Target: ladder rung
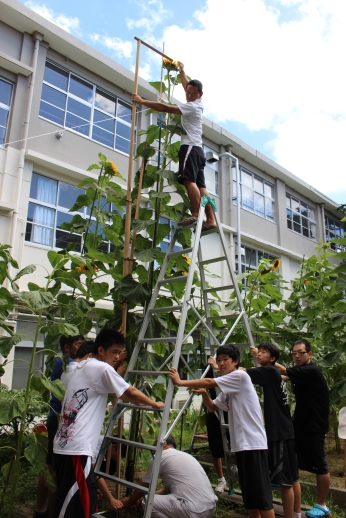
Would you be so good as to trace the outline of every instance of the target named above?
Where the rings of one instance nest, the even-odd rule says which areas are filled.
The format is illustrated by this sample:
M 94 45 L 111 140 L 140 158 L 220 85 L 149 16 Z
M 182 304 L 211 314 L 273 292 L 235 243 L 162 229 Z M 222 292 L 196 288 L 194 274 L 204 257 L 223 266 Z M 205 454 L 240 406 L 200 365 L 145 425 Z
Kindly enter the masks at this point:
M 186 281 L 188 277 L 188 275 L 181 275 L 183 276 L 179 276 L 167 278 L 162 280 L 157 283 L 160 285 L 167 284 L 177 282 Z
M 134 489 L 142 492 L 146 494 L 150 493 L 149 492 L 149 488 L 136 484 L 120 478 L 114 476 L 106 473 L 97 471 L 95 469 L 95 474 L 98 475 L 102 476 L 102 477 L 113 481 L 117 483 L 126 487 Z
M 176 306 L 172 306 L 166 307 L 149 309 L 148 311 L 151 313 L 165 313 L 179 311 L 181 310 L 183 306 L 181 305 L 174 305 Z
M 129 370 L 128 373 L 145 375 L 149 376 L 153 376 L 168 375 L 169 373 L 169 371 L 159 371 L 139 370 Z
M 194 435 L 194 439 L 205 439 L 206 441 L 208 440 L 208 436 L 206 435 L 200 435 L 196 434 L 198 435 Z
M 164 342 L 172 343 L 176 342 L 177 337 L 163 337 L 161 338 L 147 338 L 139 339 L 138 342 L 141 343 L 149 343 L 147 344 L 156 343 L 166 343 Z
M 220 286 L 217 287 L 204 289 L 203 292 L 208 293 L 213 292 L 231 289 L 234 287 L 233 284 L 232 285 Z
M 119 406 L 125 407 L 127 408 L 140 410 L 155 411 L 161 412 L 165 409 L 156 409 L 150 406 L 146 406 L 136 405 L 129 403 L 118 402 Z
M 221 256 L 216 258 L 211 259 L 203 260 L 199 263 L 201 265 L 210 264 L 226 260 L 226 258 L 225 256 Z
M 108 437 L 107 435 L 107 439 L 110 439 L 112 442 L 126 445 L 141 449 L 145 449 L 153 451 L 157 451 L 157 447 L 152 445 L 145 444 L 138 442 L 128 440 L 113 436 Z
M 213 321 L 214 320 L 222 320 L 227 319 L 236 318 L 237 315 L 233 314 L 229 315 L 212 316 L 207 318 Z
M 186 248 L 188 249 L 183 249 L 176 251 L 172 252 L 169 254 L 167 254 L 169 258 L 182 255 L 184 254 L 185 255 L 191 253 L 193 250 L 193 248 Z

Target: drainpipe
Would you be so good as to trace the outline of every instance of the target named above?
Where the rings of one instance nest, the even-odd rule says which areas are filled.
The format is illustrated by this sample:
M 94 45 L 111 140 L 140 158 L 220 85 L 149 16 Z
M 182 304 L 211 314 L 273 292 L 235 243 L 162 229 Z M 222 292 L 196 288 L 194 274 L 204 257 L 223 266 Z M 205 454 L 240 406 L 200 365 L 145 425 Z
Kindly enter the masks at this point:
M 40 43 L 43 39 L 43 35 L 37 32 L 33 32 L 34 48 L 31 65 L 33 69 L 33 72 L 30 77 L 29 81 L 27 105 L 26 108 L 22 136 L 22 147 L 20 152 L 17 175 L 17 189 L 15 203 L 15 208 L 12 215 L 12 221 L 10 237 L 10 244 L 13 255 L 15 245 L 16 233 L 19 209 L 21 190 L 25 160 L 25 158 L 31 113 L 33 98 L 39 49 Z

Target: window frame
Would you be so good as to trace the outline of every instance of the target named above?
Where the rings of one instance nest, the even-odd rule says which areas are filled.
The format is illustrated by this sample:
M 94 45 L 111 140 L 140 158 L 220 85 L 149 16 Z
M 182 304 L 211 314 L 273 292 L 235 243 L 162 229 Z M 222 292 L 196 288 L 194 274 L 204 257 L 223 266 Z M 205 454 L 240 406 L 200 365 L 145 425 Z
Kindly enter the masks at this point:
M 340 251 L 340 250 L 344 251 L 345 247 L 334 243 L 330 243 L 331 240 L 335 238 L 341 238 L 345 237 L 345 232 L 342 225 L 341 221 L 337 221 L 337 220 L 325 214 L 324 217 L 325 234 L 324 238 L 330 249 L 336 251 Z M 329 224 L 331 221 L 334 227 L 338 227 L 339 234 L 329 228 Z
M 215 196 L 220 196 L 219 193 L 219 161 L 210 164 L 206 163 L 204 170 L 204 175 L 205 179 L 206 187 L 209 193 Z M 205 156 L 208 151 L 210 151 L 214 153 L 219 154 L 219 152 L 211 148 L 205 144 L 203 144 L 203 149 Z M 214 176 L 215 180 L 210 180 L 212 179 L 207 178 L 205 170 L 207 168 L 215 173 Z M 210 187 L 209 183 L 210 183 L 216 186 L 216 188 L 212 190 Z
M 8 105 L 5 104 L 0 101 L 0 108 L 7 112 L 7 115 L 6 126 L 0 126 L 0 127 L 5 129 L 4 134 L 3 143 L 0 143 L 0 148 L 5 148 L 8 134 L 10 120 L 10 116 L 12 105 L 14 93 L 14 84 L 13 82 L 6 79 L 2 76 L 0 76 L 0 81 L 2 81 L 5 83 L 9 84 L 11 87 L 11 91 L 10 104 Z
M 63 89 L 43 79 L 40 101 L 39 117 L 74 133 L 115 151 L 123 154 L 129 156 L 130 147 L 131 129 L 132 123 L 122 119 L 118 112 L 119 106 L 126 106 L 132 114 L 132 105 L 128 102 L 87 80 L 81 76 L 63 67 L 51 60 L 47 58 L 45 65 L 49 64 L 68 74 L 66 90 Z M 92 100 L 88 101 L 69 91 L 72 76 L 84 83 L 90 85 L 92 93 Z M 66 96 L 64 109 L 50 102 L 43 99 L 44 86 Z M 110 114 L 103 109 L 96 105 L 96 95 L 98 92 L 106 97 L 113 99 L 115 104 L 115 115 Z M 42 115 L 41 110 L 42 102 L 61 111 L 63 115 L 63 124 Z M 68 102 L 70 99 L 90 108 L 90 118 L 88 120 L 72 112 L 68 108 Z M 67 122 L 68 114 L 79 119 L 89 125 L 88 134 L 83 133 L 73 128 L 84 126 L 82 122 L 80 126 L 76 126 L 68 127 Z M 113 133 L 98 124 L 103 121 L 94 122 L 95 112 L 99 112 L 107 117 L 105 121 L 111 119 L 114 121 L 114 131 Z M 113 136 L 113 146 L 107 144 L 93 137 L 94 127 L 108 133 Z M 118 124 L 129 129 L 130 133 L 128 139 L 118 132 Z M 117 146 L 117 139 L 122 139 L 128 142 L 128 151 L 124 151 L 121 147 Z
M 316 209 L 296 196 L 286 192 L 286 224 L 288 229 L 306 238 L 311 240 L 316 241 L 317 237 Z M 292 202 L 298 204 L 298 210 L 294 210 Z M 303 219 L 307 221 L 308 226 L 303 225 Z M 302 206 L 304 211 L 306 210 L 306 214 L 302 213 Z M 307 230 L 308 235 L 305 234 L 303 229 Z M 300 231 L 295 229 L 300 225 Z M 314 225 L 314 230 L 311 229 L 312 225 Z M 290 204 L 288 207 L 288 200 L 290 200 Z M 289 217 L 289 213 L 291 213 L 291 217 Z M 313 218 L 309 217 L 313 214 Z
M 240 190 L 241 208 L 274 223 L 276 222 L 275 218 L 276 212 L 275 185 L 244 167 L 240 165 L 239 170 L 240 179 L 239 177 Z M 263 213 L 256 211 L 256 204 L 255 199 L 256 195 L 262 197 L 264 201 L 263 209 Z M 238 196 L 235 176 L 233 171 L 233 202 L 236 206 L 238 202 Z M 250 204 L 246 205 L 244 202 L 244 196 L 243 194 L 245 189 L 252 191 L 252 209 L 251 206 L 251 199 L 249 199 Z M 243 172 L 251 177 L 251 186 L 244 183 Z M 273 197 L 266 196 L 265 187 L 266 185 L 273 189 Z M 256 181 L 261 183 L 263 187 L 262 193 L 255 189 L 255 183 Z M 275 209 L 267 208 L 267 204 L 266 200 L 270 201 Z M 269 211 L 273 215 L 269 216 Z
M 274 256 L 267 252 L 253 248 L 247 246 L 242 244 L 241 247 L 245 249 L 245 254 L 241 256 L 241 274 L 246 273 L 254 271 L 258 268 L 259 261 L 263 258 L 268 259 L 272 261 L 276 260 L 279 256 Z M 250 265 L 246 264 L 245 260 L 246 256 L 246 251 L 249 250 L 251 255 L 254 251 L 256 257 L 254 265 L 250 264 Z M 236 253 L 235 258 L 235 271 L 238 275 L 238 258 Z M 244 256 L 244 262 L 243 258 Z M 236 242 L 235 245 L 236 247 Z

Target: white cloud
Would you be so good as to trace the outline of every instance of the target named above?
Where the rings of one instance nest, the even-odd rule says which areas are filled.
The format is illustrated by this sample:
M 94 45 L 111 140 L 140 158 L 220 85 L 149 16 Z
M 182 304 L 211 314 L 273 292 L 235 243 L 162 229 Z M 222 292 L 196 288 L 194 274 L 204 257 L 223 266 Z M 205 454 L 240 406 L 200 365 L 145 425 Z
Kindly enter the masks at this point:
M 143 66 L 139 66 L 139 76 L 146 80 L 147 81 L 151 80 L 152 76 L 151 75 L 151 67 L 149 63 L 145 63 Z M 135 72 L 135 68 L 134 66 L 130 68 L 132 72 Z
M 104 46 L 110 50 L 114 52 L 114 54 L 120 58 L 127 58 L 131 57 L 133 45 L 131 41 L 125 41 L 118 37 L 103 36 L 99 34 L 92 34 L 88 36 L 94 43 L 98 43 Z
M 55 13 L 52 9 L 48 7 L 44 4 L 39 4 L 31 1 L 27 1 L 25 5 L 46 19 L 55 24 L 64 30 L 70 33 L 81 34 L 80 27 L 80 22 L 78 17 L 69 17 L 64 14 L 60 13 Z
M 149 33 L 153 32 L 155 28 L 163 22 L 167 18 L 171 16 L 171 12 L 163 7 L 163 1 L 157 0 L 150 0 L 148 1 L 138 0 L 135 2 L 138 6 L 140 15 L 144 15 L 142 17 L 136 20 L 127 18 L 126 21 L 127 28 L 131 30 L 135 28 L 145 29 Z
M 183 28 L 175 25 L 166 28 L 162 37 L 167 54 L 184 62 L 188 75 L 201 79 L 204 85 L 204 102 L 206 109 L 206 116 L 223 124 L 231 121 L 244 124 L 250 130 L 267 130 L 276 132 L 276 137 L 270 144 L 273 154 L 279 163 L 323 192 L 335 190 L 329 171 L 335 168 L 340 173 L 337 181 L 346 185 L 346 176 L 343 164 L 343 140 L 346 133 L 346 76 L 343 65 L 346 45 L 346 2 L 341 0 L 239 0 L 207 0 L 203 10 L 196 12 L 194 27 Z M 282 19 L 280 11 L 283 5 L 284 10 Z

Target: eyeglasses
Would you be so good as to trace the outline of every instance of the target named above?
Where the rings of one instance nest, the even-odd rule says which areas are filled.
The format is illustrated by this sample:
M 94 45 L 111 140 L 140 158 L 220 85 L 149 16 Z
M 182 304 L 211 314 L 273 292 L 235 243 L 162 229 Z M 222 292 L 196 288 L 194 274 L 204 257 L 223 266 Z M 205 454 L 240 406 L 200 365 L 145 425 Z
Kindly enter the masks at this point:
M 306 352 L 308 351 L 293 351 L 291 352 L 292 356 L 301 356 L 308 353 Z

